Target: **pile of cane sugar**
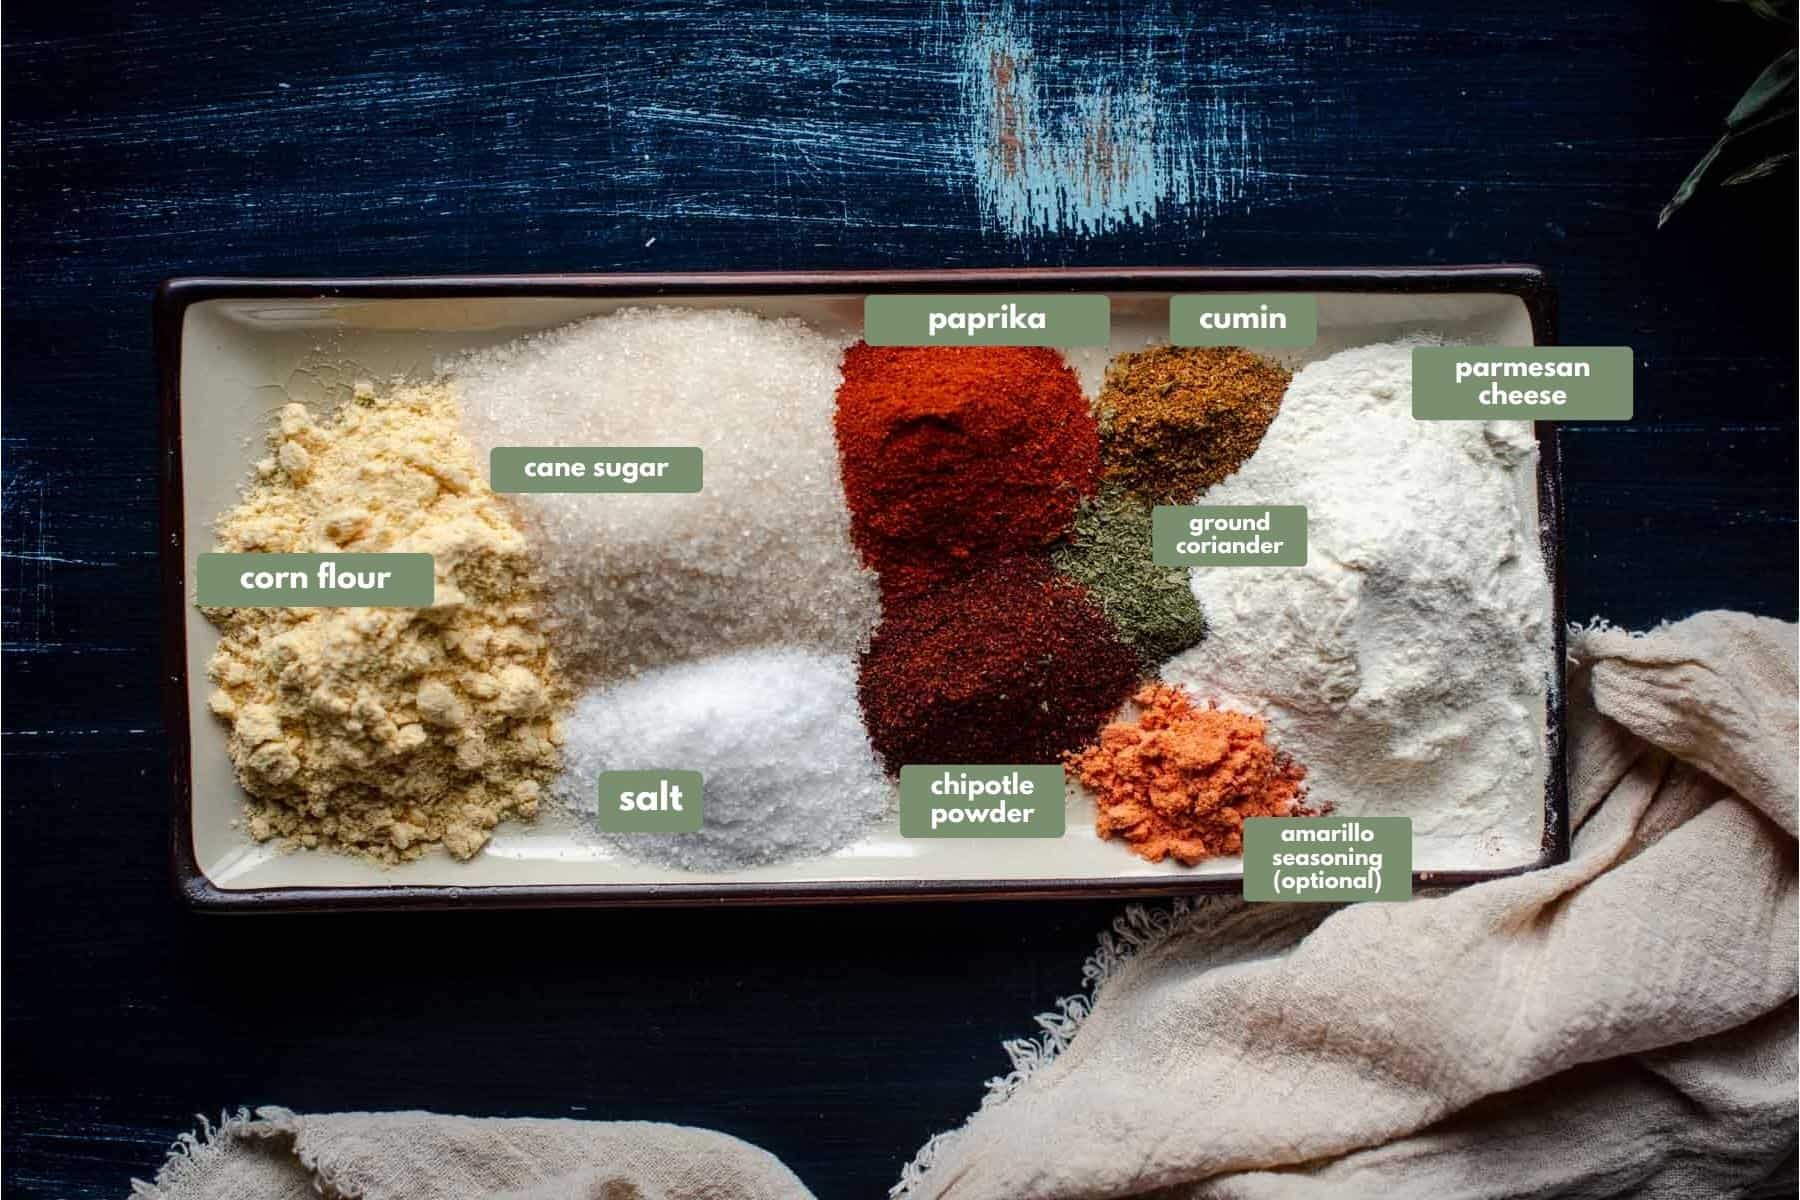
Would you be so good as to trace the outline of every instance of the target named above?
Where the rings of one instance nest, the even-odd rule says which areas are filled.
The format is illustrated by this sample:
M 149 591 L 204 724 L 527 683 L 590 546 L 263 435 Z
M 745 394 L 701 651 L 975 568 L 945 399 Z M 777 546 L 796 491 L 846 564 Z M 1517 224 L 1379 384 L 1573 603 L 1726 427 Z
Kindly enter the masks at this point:
M 703 455 L 704 488 L 690 494 L 535 494 L 516 497 L 553 586 L 548 627 L 566 671 L 579 685 L 623 678 L 653 667 L 755 646 L 794 642 L 854 655 L 865 642 L 879 612 L 873 582 L 853 548 L 832 427 L 843 343 L 794 320 L 770 320 L 739 311 L 655 307 L 622 310 L 447 363 L 472 440 L 485 456 L 495 446 L 699 446 Z
M 593 814 L 598 803 L 597 780 L 603 771 L 667 768 L 671 763 L 702 773 L 703 827 L 696 833 L 616 835 L 608 839 L 627 855 L 693 871 L 719 871 L 828 854 L 860 838 L 886 809 L 888 789 L 859 715 L 855 664 L 849 657 L 796 648 L 768 648 L 655 669 L 634 680 L 583 694 L 565 723 L 565 770 L 551 787 L 554 799 L 577 811 Z
M 1541 838 L 1546 764 L 1544 725 L 1552 661 L 1549 594 L 1533 508 L 1537 448 L 1529 422 L 1416 421 L 1411 414 L 1411 351 L 1411 340 L 1345 350 L 1296 373 L 1259 448 L 1237 472 L 1196 498 L 1206 505 L 1305 505 L 1310 523 L 1307 566 L 1193 570 L 1193 592 L 1210 625 L 1207 640 L 1164 666 L 1162 677 L 1195 695 L 1266 719 L 1272 741 L 1307 766 L 1310 796 L 1346 817 L 1369 813 L 1411 816 L 1416 837 L 1476 838 L 1495 855 L 1532 849 Z

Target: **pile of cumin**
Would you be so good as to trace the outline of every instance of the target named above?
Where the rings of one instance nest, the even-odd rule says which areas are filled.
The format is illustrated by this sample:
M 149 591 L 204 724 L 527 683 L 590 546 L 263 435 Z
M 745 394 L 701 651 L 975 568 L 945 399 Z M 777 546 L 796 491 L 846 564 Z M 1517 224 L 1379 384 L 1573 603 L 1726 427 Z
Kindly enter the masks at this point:
M 1273 361 L 1237 347 L 1192 347 L 1160 346 L 1117 356 L 1108 366 L 1099 403 L 1104 477 L 1151 504 L 1187 504 L 1236 471 L 1256 450 L 1278 411 L 1292 374 Z

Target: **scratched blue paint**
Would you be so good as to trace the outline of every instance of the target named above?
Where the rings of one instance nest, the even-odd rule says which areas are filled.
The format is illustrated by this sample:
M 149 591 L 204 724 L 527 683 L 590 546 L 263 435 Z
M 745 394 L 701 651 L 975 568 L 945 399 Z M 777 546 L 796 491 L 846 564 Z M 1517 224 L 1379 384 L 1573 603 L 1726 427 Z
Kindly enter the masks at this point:
M 967 9 L 959 54 L 962 101 L 961 152 L 975 180 L 983 222 L 1015 235 L 1095 235 L 1176 215 L 1199 221 L 1248 199 L 1261 167 L 1262 116 L 1227 82 L 1235 64 L 1217 59 L 1196 70 L 1182 41 L 1152 15 L 1117 33 L 1109 54 L 1077 58 L 1043 50 L 1025 18 L 1008 3 Z

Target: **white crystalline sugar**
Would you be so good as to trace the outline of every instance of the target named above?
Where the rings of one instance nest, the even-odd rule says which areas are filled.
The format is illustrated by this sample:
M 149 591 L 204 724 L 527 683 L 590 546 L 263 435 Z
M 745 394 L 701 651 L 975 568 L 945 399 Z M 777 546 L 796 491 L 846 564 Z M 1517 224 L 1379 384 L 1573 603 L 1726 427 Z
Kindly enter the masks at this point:
M 1207 505 L 1304 504 L 1310 524 L 1307 566 L 1194 569 L 1191 582 L 1210 627 L 1205 642 L 1165 665 L 1164 676 L 1206 698 L 1267 718 L 1273 742 L 1307 766 L 1311 798 L 1335 803 L 1338 815 L 1410 815 L 1416 837 L 1469 839 L 1490 853 L 1521 861 L 1533 855 L 1541 838 L 1546 764 L 1544 725 L 1552 657 L 1550 596 L 1534 518 L 1536 447 L 1529 422 L 1416 421 L 1411 415 L 1411 350 L 1418 340 L 1341 351 L 1296 373 L 1260 448 L 1241 469 L 1197 499 Z
M 803 643 L 850 654 L 863 645 L 879 614 L 875 586 L 851 544 L 835 444 L 833 417 L 843 343 L 794 320 L 769 320 L 744 312 L 662 307 L 627 309 L 460 358 L 446 368 L 462 399 L 466 429 L 484 457 L 494 446 L 699 446 L 703 453 L 704 489 L 697 494 L 519 495 L 550 583 L 550 629 L 566 672 L 580 684 L 615 679 L 663 664 L 760 644 Z
M 632 856 L 694 871 L 718 871 L 828 854 L 857 840 L 886 809 L 888 788 L 865 731 L 857 698 L 855 662 L 848 656 L 787 647 L 736 653 L 652 670 L 636 679 L 584 692 L 564 723 L 564 769 L 552 786 L 552 795 L 565 806 L 592 815 L 598 804 L 598 775 L 607 770 L 676 769 L 700 771 L 703 777 L 703 829 L 697 833 L 609 835 L 608 840 Z

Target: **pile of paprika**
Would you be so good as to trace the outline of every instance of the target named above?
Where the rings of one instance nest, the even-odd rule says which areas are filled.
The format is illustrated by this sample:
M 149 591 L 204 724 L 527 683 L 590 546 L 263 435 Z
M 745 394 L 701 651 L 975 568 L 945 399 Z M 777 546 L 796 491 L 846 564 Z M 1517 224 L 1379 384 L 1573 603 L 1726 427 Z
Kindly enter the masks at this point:
M 1054 350 L 1024 347 L 877 347 L 858 342 L 845 353 L 835 424 L 852 537 L 866 564 L 878 573 L 885 596 L 918 594 L 992 559 L 1046 548 L 1069 532 L 1079 502 L 1095 490 L 1099 468 L 1099 429 L 1074 373 Z

